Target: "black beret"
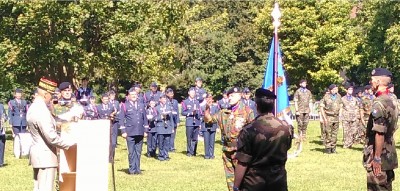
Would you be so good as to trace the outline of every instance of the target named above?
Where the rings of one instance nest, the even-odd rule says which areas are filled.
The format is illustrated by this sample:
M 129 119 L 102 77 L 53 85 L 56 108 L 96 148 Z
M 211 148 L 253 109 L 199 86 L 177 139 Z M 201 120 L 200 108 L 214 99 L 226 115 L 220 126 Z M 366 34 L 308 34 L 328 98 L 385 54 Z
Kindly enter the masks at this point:
M 158 87 L 157 83 L 156 82 L 152 82 L 150 86 L 151 87 Z
M 368 90 L 372 88 L 371 85 L 367 85 L 363 88 L 367 90 Z
M 21 89 L 17 88 L 15 91 L 15 93 L 23 93 Z
M 167 88 L 166 93 L 170 93 L 173 92 L 173 89 L 169 88 Z
M 384 68 L 374 68 L 376 69 L 372 70 L 371 75 L 374 76 L 385 76 L 392 77 L 392 73 L 388 70 Z
M 68 82 L 62 82 L 59 86 L 60 91 L 64 90 L 68 88 L 71 88 L 71 84 Z
M 276 99 L 276 95 L 272 92 L 269 90 L 261 88 L 258 88 L 255 93 L 255 97 L 260 98 L 265 97 L 271 99 Z
M 394 87 L 394 84 L 390 83 L 388 86 L 388 88 L 390 88 Z
M 195 80 L 196 82 L 199 81 L 203 81 L 201 77 L 197 77 Z
M 331 90 L 337 87 L 337 85 L 336 84 L 332 84 L 329 86 L 329 90 Z
M 304 82 L 308 82 L 304 79 L 301 79 L 300 82 L 300 84 Z
M 227 91 L 227 95 L 229 95 L 233 93 L 242 93 L 241 89 L 238 87 L 234 87 L 232 88 Z
M 243 93 L 250 93 L 249 87 L 248 89 L 247 87 L 243 89 Z

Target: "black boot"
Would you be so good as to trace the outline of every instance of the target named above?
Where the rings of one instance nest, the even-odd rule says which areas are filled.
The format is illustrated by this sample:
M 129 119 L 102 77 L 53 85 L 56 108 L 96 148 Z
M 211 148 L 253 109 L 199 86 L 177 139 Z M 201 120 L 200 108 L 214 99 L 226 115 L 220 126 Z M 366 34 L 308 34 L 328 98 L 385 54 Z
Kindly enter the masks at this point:
M 326 148 L 325 151 L 326 154 L 331 154 L 332 152 L 331 148 Z
M 331 149 L 331 153 L 337 153 L 336 148 L 337 147 L 335 147 Z

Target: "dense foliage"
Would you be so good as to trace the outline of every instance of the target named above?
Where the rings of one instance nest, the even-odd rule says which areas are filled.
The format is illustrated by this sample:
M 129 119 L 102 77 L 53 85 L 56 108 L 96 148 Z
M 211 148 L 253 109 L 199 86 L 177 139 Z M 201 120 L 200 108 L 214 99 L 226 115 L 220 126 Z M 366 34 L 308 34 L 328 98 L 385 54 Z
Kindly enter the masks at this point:
M 58 81 L 68 80 L 78 86 L 79 79 L 84 76 L 89 76 L 97 94 L 118 83 L 121 93 L 135 81 L 143 83 L 146 88 L 153 80 L 164 86 L 172 86 L 177 89 L 178 95 L 185 96 L 188 87 L 194 84 L 195 77 L 199 76 L 205 79 L 206 89 L 218 95 L 227 87 L 235 85 L 247 86 L 253 89 L 261 86 L 273 30 L 271 15 L 274 0 L 264 1 L 81 1 L 37 1 L 33 2 L 13 1 L 0 1 L 0 70 L 4 73 L 0 77 L 0 97 L 4 100 L 9 98 L 13 89 L 20 87 L 30 92 L 40 77 L 46 76 Z M 297 86 L 297 82 L 303 78 L 307 79 L 314 94 L 319 94 L 329 83 L 342 83 L 347 80 L 363 85 L 368 81 L 368 76 L 371 69 L 378 66 L 387 67 L 393 71 L 399 71 L 400 51 L 400 3 L 393 1 L 312 1 L 282 1 L 281 5 L 282 16 L 279 34 L 291 94 Z M 399 81 L 395 72 L 395 83 Z

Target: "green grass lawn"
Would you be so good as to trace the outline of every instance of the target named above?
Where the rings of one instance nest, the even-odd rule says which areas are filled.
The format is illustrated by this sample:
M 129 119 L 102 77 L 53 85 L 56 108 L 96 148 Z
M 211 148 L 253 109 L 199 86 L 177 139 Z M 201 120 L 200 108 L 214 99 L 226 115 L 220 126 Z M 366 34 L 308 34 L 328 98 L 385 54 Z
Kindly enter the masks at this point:
M 162 162 L 145 157 L 146 145 L 144 144 L 141 163 L 142 175 L 128 175 L 126 172 L 128 166 L 126 145 L 124 140 L 120 136 L 116 156 L 115 168 L 116 182 L 118 191 L 173 191 L 177 190 L 188 191 L 216 191 L 227 190 L 226 187 L 221 157 L 221 144 L 216 144 L 216 158 L 213 160 L 203 160 L 204 148 L 203 142 L 199 142 L 198 149 L 199 156 L 190 158 L 185 156 L 186 143 L 184 127 L 180 126 L 178 132 L 176 146 L 177 144 L 177 152 L 170 154 L 171 160 L 167 162 Z M 298 191 L 361 191 L 366 190 L 365 175 L 365 171 L 362 166 L 362 146 L 358 145 L 353 149 L 345 150 L 341 148 L 342 144 L 342 134 L 340 132 L 338 154 L 327 155 L 322 153 L 324 147 L 319 140 L 320 131 L 318 122 L 310 122 L 308 133 L 308 143 L 305 143 L 303 151 L 298 158 L 288 160 L 287 165 L 289 190 Z M 32 190 L 32 171 L 27 159 L 15 159 L 12 155 L 12 141 L 8 139 L 6 151 L 6 162 L 8 165 L 0 169 L 0 191 L 28 191 Z M 400 190 L 400 185 L 399 180 L 395 180 L 393 190 Z M 400 137 L 398 132 L 396 138 L 398 145 L 400 145 Z M 395 170 L 398 178 L 400 175 L 399 170 Z M 111 189 L 111 170 L 110 172 L 110 191 Z M 217 133 L 217 141 L 221 136 Z M 400 146 L 398 146 L 398 153 L 400 153 Z M 94 173 L 93 178 L 97 178 Z

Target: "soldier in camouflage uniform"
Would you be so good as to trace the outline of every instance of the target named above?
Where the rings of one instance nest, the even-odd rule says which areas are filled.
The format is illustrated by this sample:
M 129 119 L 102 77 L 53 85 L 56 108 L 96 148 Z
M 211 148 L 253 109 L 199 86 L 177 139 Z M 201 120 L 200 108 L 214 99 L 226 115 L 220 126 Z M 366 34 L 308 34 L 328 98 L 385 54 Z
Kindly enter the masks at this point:
M 329 86 L 330 93 L 324 96 L 324 97 L 320 104 L 320 108 L 323 119 L 325 126 L 325 139 L 324 143 L 325 147 L 325 151 L 327 154 L 336 153 L 337 133 L 338 133 L 339 125 L 339 117 L 341 114 L 342 102 L 341 97 L 338 93 L 338 87 L 334 84 L 333 84 Z
M 287 191 L 287 175 L 285 167 L 285 164 L 287 160 L 287 151 L 291 148 L 292 132 L 292 128 L 284 121 L 282 121 L 273 115 L 274 101 L 276 97 L 271 91 L 260 88 L 256 90 L 255 96 L 255 100 L 257 104 L 257 109 L 260 114 L 252 123 L 245 126 L 239 134 L 236 158 L 238 161 L 235 171 L 234 191 L 240 190 L 243 191 L 263 191 L 267 190 L 280 191 Z
M 241 90 L 237 87 L 235 87 L 230 89 L 227 93 L 229 98 L 229 102 L 231 106 L 227 109 L 222 109 L 217 113 L 213 115 L 210 114 L 210 108 L 207 106 L 204 115 L 204 119 L 206 123 L 217 123 L 221 131 L 223 143 L 223 157 L 224 167 L 226 176 L 227 184 L 229 191 L 233 191 L 234 171 L 235 166 L 237 162 L 235 158 L 237 147 L 237 139 L 240 131 L 244 125 L 250 122 L 254 119 L 254 115 L 251 109 L 247 106 L 241 101 Z
M 298 133 L 300 137 L 301 135 L 301 139 L 306 139 L 306 132 L 309 120 L 309 115 L 312 109 L 312 95 L 311 91 L 306 88 L 307 84 L 307 80 L 301 80 L 300 83 L 300 88 L 295 92 L 294 96 L 295 110 L 296 118 L 298 126 Z
M 83 117 L 83 115 L 84 111 L 82 107 L 77 105 L 73 102 L 72 97 L 73 97 L 71 84 L 68 82 L 62 82 L 59 86 L 58 90 L 59 89 L 60 91 L 61 97 L 58 101 L 58 103 L 52 106 L 53 111 L 52 113 L 56 121 L 57 126 L 56 127 L 58 133 L 62 132 L 61 131 L 61 128 L 67 127 L 69 122 L 72 121 L 70 120 L 75 121 Z M 72 110 L 72 107 L 73 109 L 74 114 L 76 111 L 76 115 L 68 115 L 72 117 L 73 118 L 64 119 L 66 118 L 60 117 Z M 59 173 L 57 173 L 56 186 L 56 190 L 59 190 L 59 186 L 58 177 Z M 56 155 L 59 155 L 58 151 Z
M 364 88 L 364 92 L 361 99 L 362 99 L 361 106 L 362 104 L 362 118 L 361 120 L 362 128 L 360 128 L 360 130 L 358 134 L 358 138 L 359 136 L 361 140 L 365 140 L 365 138 L 366 128 L 370 113 L 371 113 L 371 109 L 373 101 L 375 97 L 372 93 L 371 87 L 370 85 L 366 85 Z
M 342 97 L 342 101 L 343 105 L 342 110 L 342 121 L 344 133 L 344 143 L 343 147 L 345 148 L 349 148 L 355 143 L 359 125 L 358 123 L 361 117 L 361 114 L 359 108 L 360 103 L 359 103 L 358 99 L 353 96 L 353 86 L 351 85 L 347 85 L 346 87 L 347 93 L 346 95 Z
M 377 96 L 372 105 L 372 111 L 368 121 L 366 133 L 366 139 L 363 156 L 363 164 L 367 171 L 367 187 L 369 191 L 392 191 L 392 182 L 395 177 L 394 171 L 392 171 L 398 167 L 398 162 L 395 144 L 394 135 L 397 128 L 398 114 L 398 110 L 389 94 L 387 87 L 391 80 L 392 74 L 387 69 L 381 68 L 377 68 L 372 71 L 372 75 L 370 83 Z
M 321 141 L 324 142 L 325 140 L 325 135 L 324 131 L 325 127 L 324 120 L 322 119 L 324 119 L 321 112 L 321 109 L 318 110 L 318 111 L 320 122 L 321 137 Z M 328 88 L 326 88 L 324 92 L 325 92 L 324 96 L 329 94 L 330 92 Z M 322 101 L 323 100 L 320 100 L 320 104 Z

